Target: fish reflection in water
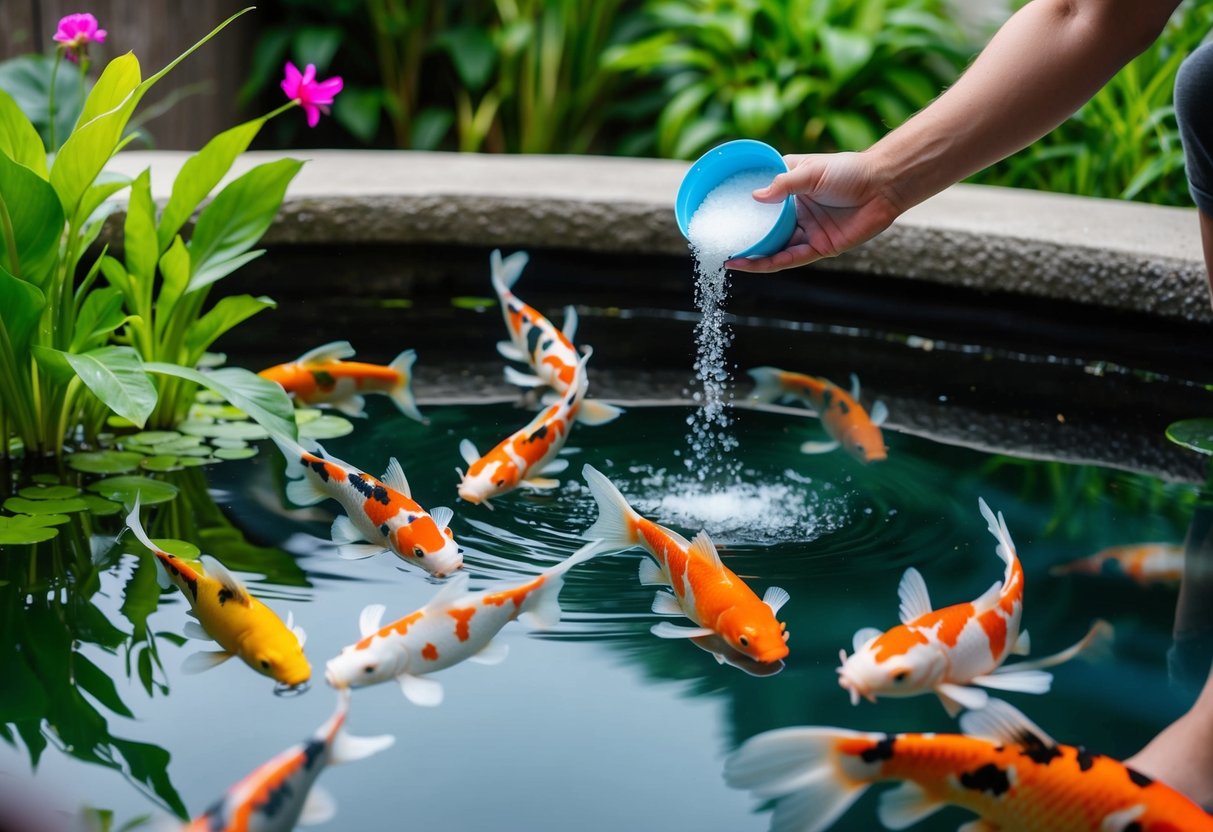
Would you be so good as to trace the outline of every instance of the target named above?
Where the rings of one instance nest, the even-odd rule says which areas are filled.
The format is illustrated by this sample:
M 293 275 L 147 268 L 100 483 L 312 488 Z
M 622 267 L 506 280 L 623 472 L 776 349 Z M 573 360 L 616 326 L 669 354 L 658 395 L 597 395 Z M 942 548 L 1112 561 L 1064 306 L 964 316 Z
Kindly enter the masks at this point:
M 770 662 L 760 662 L 732 648 L 726 640 L 718 634 L 713 633 L 709 635 L 693 637 L 689 641 L 706 652 L 711 653 L 718 663 L 728 665 L 756 677 L 763 677 L 776 675 L 784 669 L 785 663 L 781 660 Z

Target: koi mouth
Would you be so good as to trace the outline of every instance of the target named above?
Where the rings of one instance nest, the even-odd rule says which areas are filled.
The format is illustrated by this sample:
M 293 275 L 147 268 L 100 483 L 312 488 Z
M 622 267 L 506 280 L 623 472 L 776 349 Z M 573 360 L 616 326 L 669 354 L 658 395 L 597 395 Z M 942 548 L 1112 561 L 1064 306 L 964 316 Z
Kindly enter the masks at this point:
M 331 668 L 326 667 L 325 674 L 325 680 L 330 686 L 343 691 L 349 687 L 339 679 Z
M 277 683 L 274 688 L 274 694 L 281 697 L 291 697 L 301 695 L 307 691 L 311 685 L 306 680 L 296 684 Z
M 845 650 L 840 650 L 840 656 L 843 666 L 836 668 L 836 672 L 839 676 L 839 685 L 849 693 L 852 706 L 858 706 L 861 697 L 873 703 L 877 701 L 875 695 L 862 684 L 859 680 L 855 679 L 848 673 L 845 665 L 847 657 Z

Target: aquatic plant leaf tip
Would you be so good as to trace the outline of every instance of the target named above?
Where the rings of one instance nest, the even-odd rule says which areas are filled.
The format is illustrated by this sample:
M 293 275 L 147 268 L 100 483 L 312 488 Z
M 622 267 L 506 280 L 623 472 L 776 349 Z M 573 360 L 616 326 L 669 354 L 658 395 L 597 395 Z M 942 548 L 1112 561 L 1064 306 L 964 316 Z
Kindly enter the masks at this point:
M 302 74 L 293 63 L 288 61 L 284 69 L 285 76 L 280 86 L 288 98 L 298 102 L 304 109 L 309 127 L 314 127 L 318 124 L 321 112 L 328 114 L 330 105 L 343 88 L 343 79 L 338 75 L 320 82 L 316 80 L 316 67 L 312 64 L 308 64 Z
M 80 54 L 84 53 L 90 43 L 104 43 L 108 32 L 100 28 L 96 17 L 90 13 L 77 13 L 68 15 L 60 19 L 56 33 L 52 38 L 63 47 L 69 60 L 77 60 Z

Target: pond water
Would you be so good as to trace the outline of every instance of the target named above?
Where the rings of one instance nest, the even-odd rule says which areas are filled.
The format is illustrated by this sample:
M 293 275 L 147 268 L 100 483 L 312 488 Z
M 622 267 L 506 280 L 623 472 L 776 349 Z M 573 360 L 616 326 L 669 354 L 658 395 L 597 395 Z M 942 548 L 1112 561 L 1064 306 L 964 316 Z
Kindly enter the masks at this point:
M 244 366 L 263 367 L 328 340 L 365 333 L 359 356 L 383 361 L 403 346 L 422 345 L 418 388 L 429 426 L 410 421 L 376 396 L 353 434 L 324 441 L 329 452 L 377 476 L 398 456 L 422 506 L 450 505 L 473 590 L 523 578 L 570 555 L 598 512 L 578 473 L 587 462 L 610 476 L 639 511 L 689 537 L 706 527 L 729 566 L 757 591 L 783 586 L 791 653 L 779 673 L 753 676 L 689 641 L 654 637 L 653 590 L 637 581 L 640 550 L 598 557 L 568 573 L 560 625 L 542 633 L 513 622 L 501 633 L 510 655 L 498 666 L 462 663 L 438 675 L 447 697 L 437 709 L 414 706 L 393 683 L 354 691 L 349 728 L 355 735 L 394 734 L 397 744 L 374 758 L 325 771 L 320 781 L 339 803 L 328 829 L 767 829 L 769 816 L 722 782 L 722 759 L 746 739 L 769 728 L 813 724 L 876 731 L 957 730 L 933 696 L 851 705 L 835 674 L 838 654 L 858 628 L 896 624 L 898 580 L 909 565 L 922 571 L 936 606 L 972 600 L 1003 574 L 978 508 L 978 496 L 1005 515 L 1028 577 L 1024 619 L 1037 657 L 1074 644 L 1099 617 L 1116 627 L 1111 656 L 1059 666 L 1049 695 L 1004 695 L 1057 738 L 1123 759 L 1187 709 L 1209 666 L 1171 640 L 1179 596 L 1175 585 L 1142 586 L 1114 576 L 1050 575 L 1050 568 L 1122 543 L 1208 541 L 1208 506 L 1187 461 L 1167 448 L 1160 429 L 1205 393 L 1161 357 L 1148 370 L 1116 364 L 1117 347 L 1040 351 L 972 346 L 989 321 L 882 328 L 841 302 L 790 324 L 736 317 L 738 364 L 779 363 L 843 383 L 854 368 L 864 376 L 866 400 L 890 401 L 889 460 L 866 468 L 841 452 L 812 456 L 799 453 L 802 442 L 826 438 L 818 422 L 797 411 L 734 410 L 741 483 L 708 497 L 686 468 L 686 396 L 693 317 L 683 309 L 622 310 L 601 301 L 613 295 L 588 266 L 583 338 L 595 346 L 591 393 L 627 399 L 628 414 L 606 426 L 574 428 L 558 491 L 497 498 L 494 511 L 456 501 L 461 438 L 487 449 L 532 415 L 503 394 L 491 343 L 503 336 L 495 308 L 449 299 L 461 290 L 488 290 L 484 266 L 473 279 L 436 289 L 424 280 L 409 286 L 410 305 L 337 298 L 310 315 L 232 343 Z M 306 628 L 314 683 L 302 696 L 275 697 L 272 682 L 236 661 L 192 677 L 179 669 L 201 642 L 180 643 L 188 608 L 177 590 L 158 593 L 152 565 L 127 534 L 110 546 L 118 518 L 73 518 L 69 533 L 33 549 L 5 547 L 0 563 L 0 722 L 12 744 L 0 742 L 0 782 L 22 784 L 38 751 L 34 781 L 55 805 L 107 808 L 120 824 L 174 803 L 197 815 L 255 766 L 311 734 L 332 712 L 336 697 L 322 680 L 323 663 L 358 638 L 359 611 L 380 602 L 392 619 L 423 606 L 440 584 L 391 556 L 341 561 L 328 538 L 336 502 L 299 510 L 285 504 L 283 459 L 266 443 L 255 458 L 162 475 L 182 492 L 151 516 L 151 535 L 189 539 L 244 578 L 255 595 Z M 541 258 L 532 294 L 521 281 L 518 295 L 556 317 L 568 291 L 546 275 Z M 834 829 L 875 829 L 876 788 L 859 801 Z M 966 814 L 949 809 L 913 828 L 954 831 Z M 1213 608 L 1191 585 L 1186 608 Z M 1076 446 L 1053 438 L 1060 426 L 1082 437 Z

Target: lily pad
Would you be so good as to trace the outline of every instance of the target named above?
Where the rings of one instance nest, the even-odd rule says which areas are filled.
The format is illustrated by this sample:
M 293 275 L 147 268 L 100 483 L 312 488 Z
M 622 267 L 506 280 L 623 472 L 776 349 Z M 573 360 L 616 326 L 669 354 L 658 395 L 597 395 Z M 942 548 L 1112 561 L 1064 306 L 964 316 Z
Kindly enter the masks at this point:
M 181 437 L 181 434 L 176 431 L 142 431 L 128 437 L 128 441 L 147 446 L 155 446 Z
M 56 485 L 61 483 L 63 481 L 57 475 L 46 473 L 39 473 L 32 476 L 32 481 L 39 484 L 48 485 Z
M 214 457 L 209 456 L 187 457 L 179 457 L 178 462 L 183 468 L 196 467 L 211 464 L 217 461 Z
M 191 408 L 190 415 L 192 419 L 203 420 L 223 419 L 228 420 L 244 420 L 248 417 L 242 410 L 226 403 L 218 403 L 214 404 L 196 404 Z M 179 424 L 177 429 L 182 429 Z
M 87 510 L 88 506 L 83 500 L 77 497 L 72 497 L 65 499 L 41 500 L 34 500 L 18 496 L 8 498 L 4 503 L 4 507 L 12 512 L 30 515 L 48 515 L 72 513 Z
M 1168 426 L 1166 433 L 1167 438 L 1179 445 L 1204 455 L 1213 456 L 1213 418 L 1195 418 L 1175 422 Z
M 476 311 L 480 312 L 496 305 L 497 301 L 493 298 L 466 296 L 459 296 L 451 299 L 451 305 L 456 308 Z
M 186 560 L 194 561 L 199 559 L 200 551 L 199 547 L 188 541 L 170 538 L 152 538 L 153 541 L 160 550 Z
M 67 464 L 74 469 L 85 473 L 102 474 L 120 474 L 135 470 L 139 465 L 143 458 L 142 454 L 127 451 L 106 450 L 71 454 L 66 457 Z
M 103 498 L 94 494 L 84 494 L 79 498 L 87 504 L 89 512 L 95 516 L 110 516 L 119 513 L 124 507 L 120 504 Z
M 63 515 L 42 515 L 38 516 L 18 515 L 12 517 L 0 516 L 0 545 L 26 545 L 52 539 L 57 535 L 58 531 L 55 527 L 69 521 L 70 517 Z
M 193 435 L 179 435 L 177 439 L 157 444 L 155 448 L 158 453 L 163 454 L 177 453 L 185 449 L 199 447 L 204 441 L 204 437 Z
M 210 456 L 212 450 L 208 446 L 202 445 L 194 447 L 189 447 L 177 449 L 174 453 L 180 457 L 205 457 Z
M 174 498 L 179 490 L 174 484 L 139 476 L 120 476 L 103 479 L 87 486 L 88 490 L 95 492 L 108 499 L 128 505 L 132 504 L 137 494 L 144 506 L 166 502 Z
M 385 298 L 378 301 L 378 307 L 386 309 L 407 309 L 413 307 L 413 300 L 405 298 Z
M 324 414 L 320 409 L 305 407 L 301 407 L 295 410 L 295 419 L 297 425 L 303 425 L 320 417 Z
M 159 453 L 156 447 L 133 442 L 126 442 L 123 446 L 125 450 L 145 456 L 153 456 Z
M 353 432 L 355 426 L 348 420 L 334 415 L 324 415 L 318 418 L 299 425 L 299 434 L 300 438 L 323 439 L 329 439 L 344 436 Z
M 249 458 L 255 456 L 258 452 L 257 448 L 249 447 L 243 448 L 219 448 L 215 450 L 214 455 L 216 458 L 224 460 L 236 460 Z
M 34 500 L 60 500 L 74 497 L 80 494 L 80 489 L 73 486 L 57 484 L 48 486 L 31 486 L 20 489 L 18 493 L 21 497 Z
M 211 441 L 212 445 L 217 448 L 226 448 L 230 449 L 247 447 L 249 443 L 240 439 L 232 439 L 216 438 Z
M 156 472 L 167 472 L 181 469 L 178 456 L 173 455 L 159 455 L 155 456 L 151 456 L 143 460 L 141 464 L 145 470 Z
M 236 422 L 206 422 L 199 420 L 192 420 L 183 423 L 179 426 L 183 431 L 194 435 L 212 438 L 222 438 L 247 440 L 257 440 L 267 438 L 269 433 L 255 423 L 246 421 Z

